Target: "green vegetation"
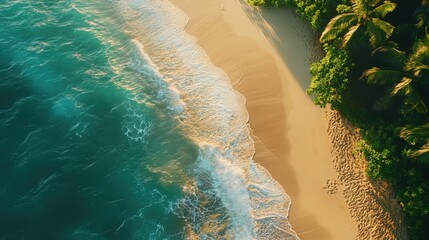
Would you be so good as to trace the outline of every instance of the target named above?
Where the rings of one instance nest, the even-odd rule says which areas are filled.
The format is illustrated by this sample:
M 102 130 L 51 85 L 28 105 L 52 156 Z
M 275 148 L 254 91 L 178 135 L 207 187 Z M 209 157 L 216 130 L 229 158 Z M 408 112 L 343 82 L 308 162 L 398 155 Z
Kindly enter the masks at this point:
M 347 47 L 352 40 L 363 38 L 369 39 L 370 44 L 372 47 L 376 47 L 382 44 L 390 37 L 393 32 L 394 27 L 387 22 L 381 19 L 396 8 L 396 4 L 389 2 L 371 1 L 370 3 L 359 0 L 353 0 L 351 6 L 345 5 L 338 5 L 337 10 L 341 12 L 340 14 L 330 20 L 330 21 L 323 32 L 320 39 L 321 42 L 327 42 L 336 39 L 343 34 L 342 47 Z
M 429 115 L 428 111 L 429 101 L 429 0 L 393 0 L 389 1 L 375 0 L 247 0 L 252 4 L 268 7 L 294 7 L 300 16 L 311 23 L 314 30 L 320 34 L 326 56 L 311 66 L 312 82 L 306 93 L 314 96 L 315 103 L 323 107 L 328 104 L 333 108 L 338 110 L 349 120 L 361 129 L 362 139 L 356 150 L 363 153 L 368 162 L 368 175 L 375 179 L 381 179 L 390 183 L 402 208 L 411 239 L 429 239 Z
M 391 47 L 382 47 L 375 50 L 373 54 L 378 54 L 385 58 L 384 64 L 390 66 L 386 69 L 381 69 L 377 67 L 373 67 L 363 73 L 363 77 L 367 80 L 369 84 L 376 84 L 386 86 L 389 91 L 388 96 L 393 97 L 398 95 L 403 96 L 404 104 L 408 107 L 410 111 L 415 110 L 422 114 L 427 114 L 427 107 L 422 97 L 425 91 L 427 91 L 429 86 L 429 40 L 426 35 L 423 39 L 417 40 L 413 47 L 413 51 L 409 53 L 409 57 L 406 56 L 406 53 Z
M 315 96 L 314 102 L 320 106 L 325 107 L 329 103 L 333 109 L 338 109 L 342 102 L 343 94 L 347 86 L 348 80 L 348 75 L 353 65 L 349 56 L 348 52 L 335 46 L 325 44 L 324 49 L 326 53 L 325 57 L 320 62 L 316 62 L 311 66 L 310 71 L 311 75 L 313 76 L 310 87 L 307 89 L 307 93 Z

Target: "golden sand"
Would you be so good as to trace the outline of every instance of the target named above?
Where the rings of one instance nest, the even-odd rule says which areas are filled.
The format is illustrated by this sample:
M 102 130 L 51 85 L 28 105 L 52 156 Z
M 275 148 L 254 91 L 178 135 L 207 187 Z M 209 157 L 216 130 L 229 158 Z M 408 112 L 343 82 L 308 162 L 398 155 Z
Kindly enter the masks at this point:
M 325 110 L 315 106 L 305 92 L 310 82 L 309 68 L 315 37 L 308 26 L 291 11 L 280 9 L 267 10 L 250 6 L 242 0 L 171 0 L 172 3 L 184 11 L 190 18 L 186 31 L 197 39 L 198 44 L 204 49 L 214 64 L 224 70 L 228 75 L 235 89 L 245 96 L 247 101 L 246 105 L 250 115 L 250 122 L 256 145 L 255 161 L 264 166 L 283 187 L 292 200 L 290 223 L 301 239 L 333 240 L 364 239 L 396 239 L 397 232 L 393 223 L 397 223 L 376 200 L 372 201 L 371 189 L 374 189 L 365 175 L 362 164 L 358 165 L 358 175 L 346 164 L 338 159 L 354 161 L 351 155 L 353 142 L 338 142 L 351 133 L 342 128 L 336 129 L 337 124 L 343 124 L 335 114 L 325 114 Z M 360 193 L 359 184 L 368 184 L 367 193 Z M 378 206 L 370 206 L 366 204 L 374 204 Z

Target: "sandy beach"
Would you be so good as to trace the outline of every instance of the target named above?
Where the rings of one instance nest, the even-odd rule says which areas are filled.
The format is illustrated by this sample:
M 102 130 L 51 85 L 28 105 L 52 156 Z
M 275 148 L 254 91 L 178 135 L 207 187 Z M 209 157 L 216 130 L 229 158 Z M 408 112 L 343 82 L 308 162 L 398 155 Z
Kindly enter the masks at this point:
M 293 228 L 301 239 L 337 239 L 341 240 L 352 239 L 395 239 L 395 223 L 383 207 L 377 208 L 370 221 L 366 220 L 366 214 L 373 211 L 364 203 L 374 188 L 369 184 L 367 193 L 360 194 L 358 185 L 367 183 L 363 164 L 357 164 L 358 179 L 349 178 L 357 174 L 338 160 L 344 157 L 350 161 L 353 142 L 338 142 L 349 132 L 332 129 L 336 123 L 341 124 L 341 120 L 334 114 L 326 114 L 326 110 L 314 105 L 305 90 L 310 84 L 309 66 L 313 56 L 315 37 L 308 26 L 290 10 L 280 9 L 267 10 L 248 6 L 243 0 L 171 0 L 172 3 L 184 11 L 190 18 L 186 31 L 197 39 L 198 44 L 204 49 L 214 64 L 224 70 L 228 75 L 235 89 L 245 96 L 256 147 L 255 161 L 265 167 L 283 187 L 292 200 L 292 206 L 289 217 Z M 379 235 L 372 234 L 383 220 L 393 224 L 382 229 Z M 381 204 L 375 201 L 370 204 Z

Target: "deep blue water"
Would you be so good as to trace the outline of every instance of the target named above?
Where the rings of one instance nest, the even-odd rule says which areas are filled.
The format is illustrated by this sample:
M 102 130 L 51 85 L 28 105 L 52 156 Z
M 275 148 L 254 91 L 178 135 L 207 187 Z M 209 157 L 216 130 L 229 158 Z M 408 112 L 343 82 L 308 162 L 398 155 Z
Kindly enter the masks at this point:
M 10 0 L 0 4 L 0 95 L 0 239 L 143 239 L 180 238 L 184 223 L 175 212 L 176 203 L 182 196 L 181 186 L 184 182 L 180 178 L 168 177 L 158 171 L 171 171 L 165 167 L 175 162 L 182 168 L 196 159 L 196 149 L 178 129 L 174 114 L 168 114 L 168 96 L 163 96 L 158 93 L 163 86 L 148 73 L 132 69 L 130 62 L 136 53 L 128 35 L 121 31 L 122 20 L 113 9 L 103 1 L 92 1 L 91 5 L 83 1 L 20 1 Z M 123 67 L 119 72 L 113 67 Z

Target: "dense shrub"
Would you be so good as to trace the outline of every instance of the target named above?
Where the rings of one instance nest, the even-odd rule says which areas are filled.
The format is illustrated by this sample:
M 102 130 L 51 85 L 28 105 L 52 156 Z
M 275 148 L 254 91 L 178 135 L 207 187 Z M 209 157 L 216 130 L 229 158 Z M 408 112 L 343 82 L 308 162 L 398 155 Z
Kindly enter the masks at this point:
M 357 145 L 357 150 L 364 154 L 365 157 L 368 162 L 368 167 L 367 172 L 370 177 L 377 179 L 383 179 L 391 181 L 396 180 L 393 178 L 396 174 L 397 170 L 396 168 L 401 160 L 400 156 L 394 143 L 398 138 L 396 133 L 395 135 L 395 127 L 385 124 L 386 123 L 381 124 L 379 123 L 371 129 L 363 130 L 362 133 L 362 139 Z
M 348 74 L 353 66 L 353 65 L 347 51 L 331 45 L 325 45 L 324 48 L 326 55 L 321 61 L 313 63 L 310 68 L 310 72 L 312 76 L 311 84 L 307 91 L 308 95 L 314 95 L 314 101 L 318 106 L 324 107 L 329 103 L 333 109 L 338 109 L 342 102 L 342 98 L 348 82 Z
M 318 31 L 318 32 L 322 31 L 331 18 L 335 16 L 337 12 L 336 11 L 337 5 L 347 3 L 347 0 L 306 0 L 308 1 L 302 0 L 295 0 L 293 1 L 297 9 L 297 13 L 299 13 L 302 17 L 310 22 L 314 30 Z

